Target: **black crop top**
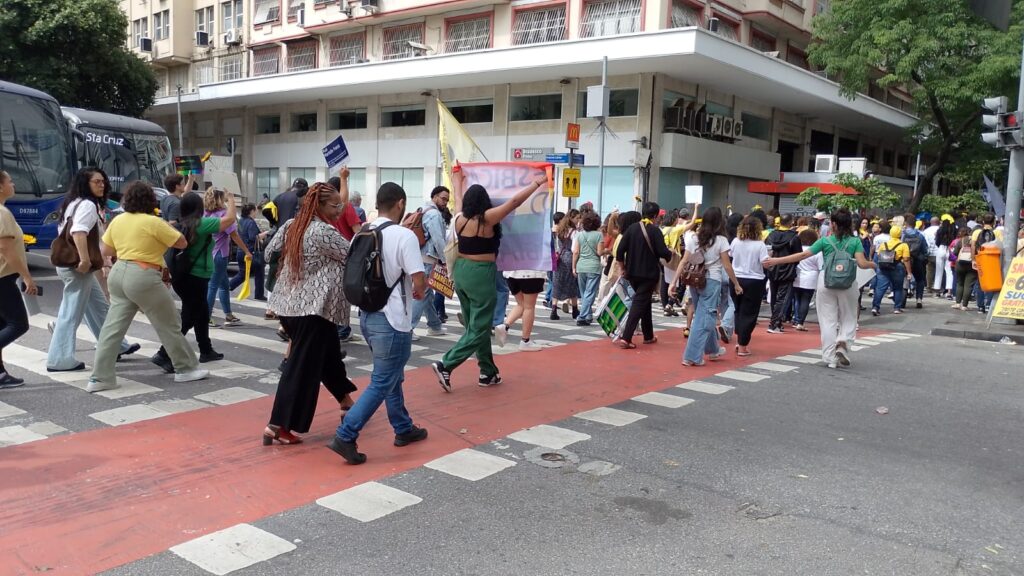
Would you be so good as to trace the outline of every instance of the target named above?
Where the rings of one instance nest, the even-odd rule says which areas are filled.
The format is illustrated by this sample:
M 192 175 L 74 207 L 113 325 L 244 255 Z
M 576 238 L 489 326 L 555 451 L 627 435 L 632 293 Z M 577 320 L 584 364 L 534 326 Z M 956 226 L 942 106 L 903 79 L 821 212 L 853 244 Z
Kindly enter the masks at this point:
M 499 237 L 463 236 L 462 233 L 469 221 L 468 219 L 463 224 L 461 229 L 457 231 L 459 253 L 467 255 L 486 255 L 493 254 L 497 255 L 500 243 Z

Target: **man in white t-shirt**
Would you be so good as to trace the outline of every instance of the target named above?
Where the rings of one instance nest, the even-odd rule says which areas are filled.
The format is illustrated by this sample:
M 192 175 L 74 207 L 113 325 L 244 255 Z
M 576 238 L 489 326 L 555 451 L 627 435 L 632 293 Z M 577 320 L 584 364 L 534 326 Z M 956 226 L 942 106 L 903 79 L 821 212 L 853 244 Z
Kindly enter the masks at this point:
M 405 215 L 407 204 L 406 193 L 399 185 L 389 182 L 382 185 L 377 194 L 377 206 L 379 217 L 369 225 L 369 229 L 381 228 L 381 255 L 386 283 L 393 288 L 386 305 L 380 312 L 360 312 L 360 327 L 373 356 L 373 369 L 369 385 L 343 419 L 329 448 L 339 454 L 350 464 L 361 464 L 366 461 L 366 456 L 357 450 L 356 440 L 360 432 L 382 403 L 386 404 L 389 421 L 395 432 L 394 446 L 404 446 L 427 438 L 427 430 L 414 425 L 405 407 L 402 387 L 405 366 L 411 356 L 413 300 L 423 300 L 427 288 L 423 263 L 417 238 L 412 231 L 399 225 Z

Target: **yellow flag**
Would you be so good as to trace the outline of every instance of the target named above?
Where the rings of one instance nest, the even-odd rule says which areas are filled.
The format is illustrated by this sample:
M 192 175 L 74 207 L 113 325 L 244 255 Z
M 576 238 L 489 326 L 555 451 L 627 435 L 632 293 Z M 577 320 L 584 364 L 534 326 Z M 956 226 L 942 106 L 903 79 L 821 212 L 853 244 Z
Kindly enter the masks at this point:
M 237 297 L 237 301 L 242 302 L 250 296 L 251 289 L 250 286 L 250 280 L 252 261 L 251 257 L 245 257 L 245 265 L 244 280 L 240 291 Z
M 452 184 L 452 169 L 456 163 L 487 162 L 486 157 L 469 134 L 465 130 L 442 102 L 438 98 L 437 102 L 439 119 L 439 132 L 438 136 L 442 162 L 442 169 L 443 184 L 451 190 Z

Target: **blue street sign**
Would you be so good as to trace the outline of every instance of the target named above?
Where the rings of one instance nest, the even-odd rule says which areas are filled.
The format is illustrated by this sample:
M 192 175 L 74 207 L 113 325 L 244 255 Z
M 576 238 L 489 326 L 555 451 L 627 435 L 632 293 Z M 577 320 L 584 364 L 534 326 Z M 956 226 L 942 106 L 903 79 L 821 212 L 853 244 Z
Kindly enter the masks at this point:
M 331 169 L 341 164 L 347 160 L 349 156 L 349 152 L 340 133 L 337 138 L 323 148 L 323 152 L 328 168 Z
M 544 157 L 546 162 L 557 164 L 569 164 L 569 153 L 562 153 L 560 154 L 548 154 Z M 585 165 L 585 156 L 582 154 L 573 154 L 573 165 Z

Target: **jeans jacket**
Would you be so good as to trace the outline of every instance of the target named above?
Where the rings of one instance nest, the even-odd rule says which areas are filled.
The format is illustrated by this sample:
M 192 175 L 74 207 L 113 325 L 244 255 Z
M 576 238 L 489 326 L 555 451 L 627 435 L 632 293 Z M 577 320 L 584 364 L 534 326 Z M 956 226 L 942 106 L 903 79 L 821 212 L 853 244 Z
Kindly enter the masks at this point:
M 444 263 L 444 250 L 446 242 L 445 226 L 443 217 L 441 213 L 431 201 L 422 208 L 423 212 L 422 221 L 423 228 L 428 237 L 427 242 L 421 249 L 422 256 L 434 258 L 438 263 Z

